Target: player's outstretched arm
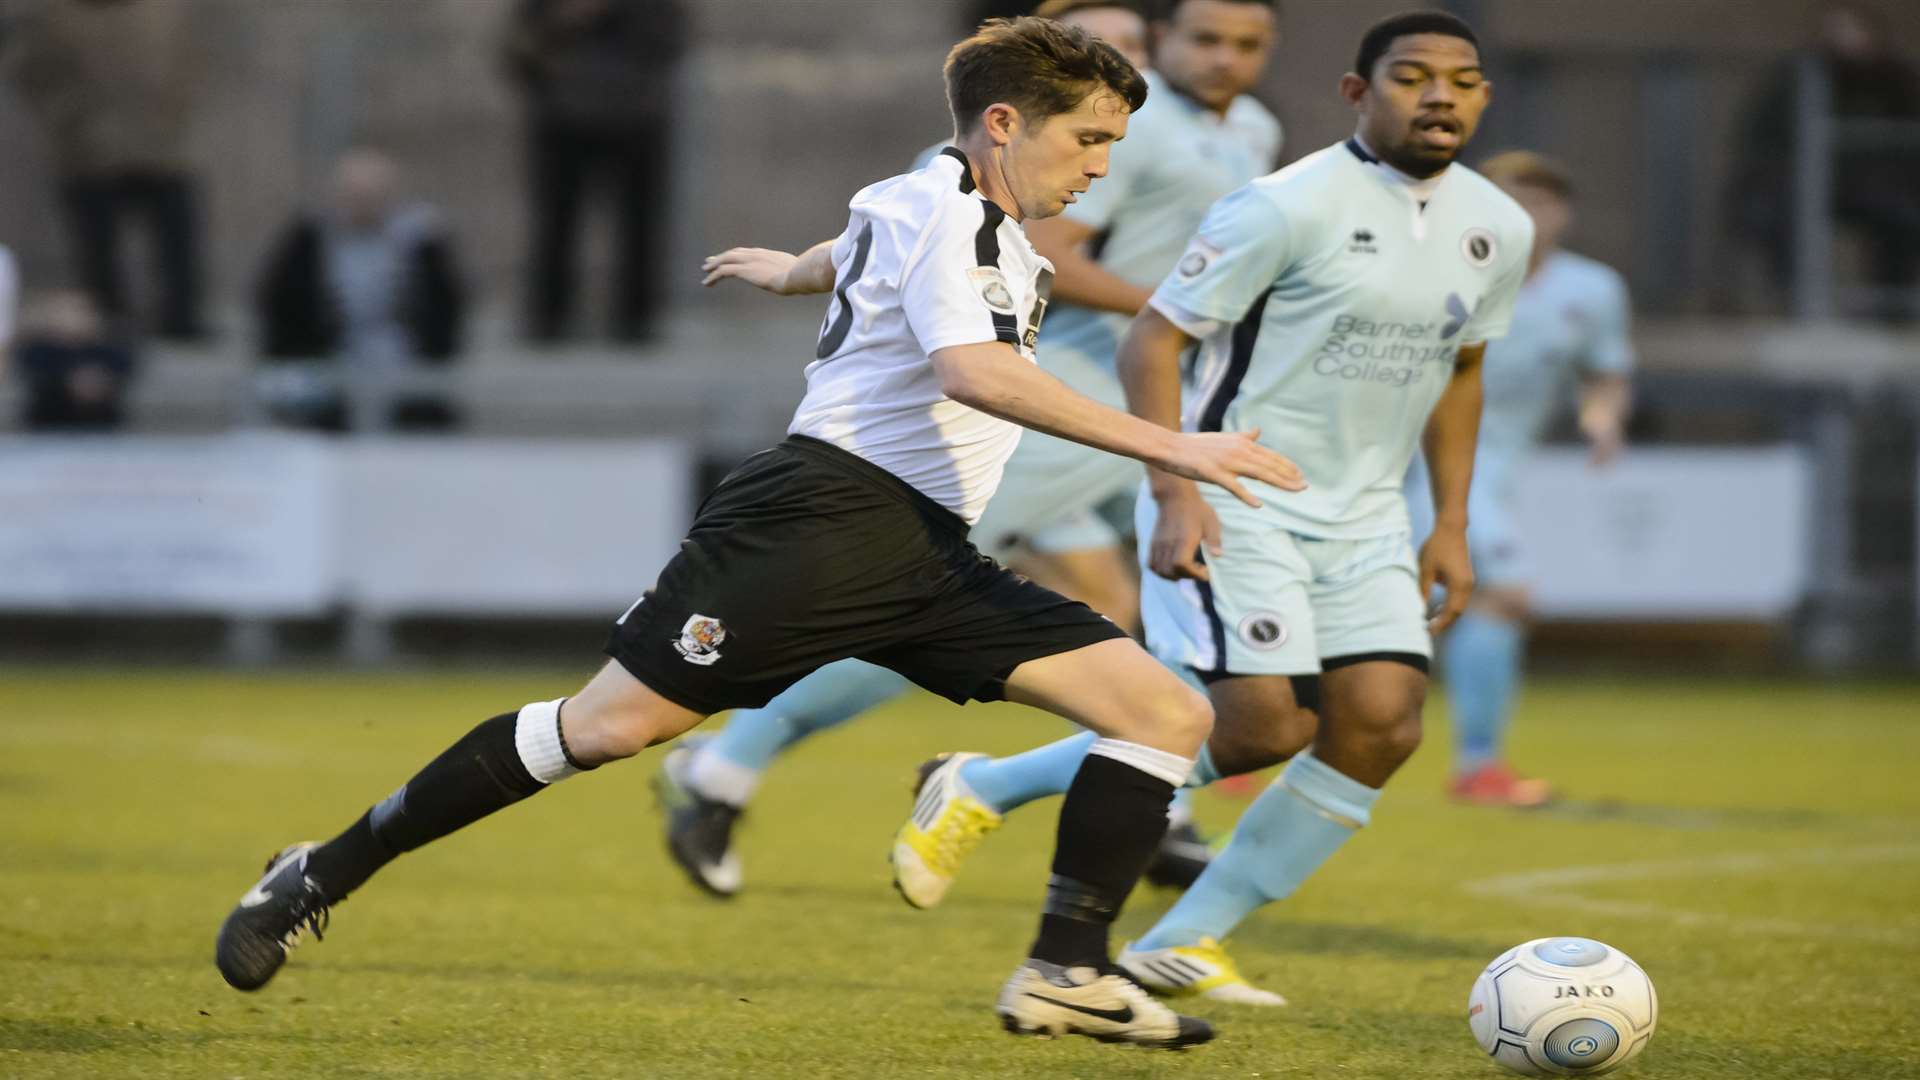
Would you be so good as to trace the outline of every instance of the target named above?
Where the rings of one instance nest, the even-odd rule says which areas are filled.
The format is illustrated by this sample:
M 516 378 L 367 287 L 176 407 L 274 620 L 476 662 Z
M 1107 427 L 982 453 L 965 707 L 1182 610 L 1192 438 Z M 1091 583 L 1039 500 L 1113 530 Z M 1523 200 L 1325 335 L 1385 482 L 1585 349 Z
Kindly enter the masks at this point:
M 799 255 L 764 248 L 736 247 L 707 258 L 701 266 L 705 274 L 702 284 L 709 287 L 728 279 L 737 279 L 777 295 L 809 295 L 829 292 L 834 288 L 835 272 L 831 254 L 834 240 L 827 240 L 815 245 Z
M 1451 379 L 1429 418 L 1423 439 L 1435 512 L 1435 528 L 1419 554 L 1420 591 L 1425 598 L 1436 583 L 1446 588 L 1445 604 L 1429 625 L 1434 634 L 1446 630 L 1467 609 L 1475 581 L 1466 538 L 1467 510 L 1482 403 L 1481 371 L 1486 347 L 1483 342 L 1459 349 Z
M 1261 504 L 1240 482 L 1242 478 L 1256 479 L 1284 490 L 1302 490 L 1305 485 L 1295 464 L 1257 442 L 1257 432 L 1188 434 L 1174 431 L 1084 397 L 1022 357 L 1012 346 L 998 341 L 938 348 L 931 357 L 945 394 L 956 401 L 1044 433 L 1136 459 L 1179 476 L 1218 484 L 1252 507 Z

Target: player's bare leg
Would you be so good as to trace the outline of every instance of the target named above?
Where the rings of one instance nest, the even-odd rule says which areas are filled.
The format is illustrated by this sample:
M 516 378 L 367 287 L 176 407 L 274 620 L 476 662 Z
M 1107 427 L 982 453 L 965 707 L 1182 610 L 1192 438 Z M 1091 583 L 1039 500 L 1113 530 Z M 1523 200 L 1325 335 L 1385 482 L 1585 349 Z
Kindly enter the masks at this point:
M 1224 776 L 1244 775 L 1282 763 L 1310 745 L 1318 724 L 1310 704 L 1298 700 L 1292 678 L 1285 676 L 1242 676 L 1219 679 L 1209 685 L 1208 692 L 1216 711 L 1216 721 L 1207 748 L 1217 770 Z
M 1425 672 L 1406 664 L 1389 661 L 1371 661 L 1326 671 L 1320 678 L 1324 719 L 1314 737 L 1313 753 L 1320 760 L 1347 777 L 1373 788 L 1380 788 L 1416 751 L 1422 739 L 1422 714 L 1429 680 Z
M 216 963 L 226 980 L 239 990 L 258 990 L 275 975 L 303 929 L 322 933 L 332 908 L 395 857 L 455 831 L 581 771 L 630 756 L 695 726 L 704 716 L 661 697 L 615 663 L 609 663 L 572 698 L 530 704 L 480 724 L 325 845 L 297 844 L 281 851 L 223 924 L 216 944 Z

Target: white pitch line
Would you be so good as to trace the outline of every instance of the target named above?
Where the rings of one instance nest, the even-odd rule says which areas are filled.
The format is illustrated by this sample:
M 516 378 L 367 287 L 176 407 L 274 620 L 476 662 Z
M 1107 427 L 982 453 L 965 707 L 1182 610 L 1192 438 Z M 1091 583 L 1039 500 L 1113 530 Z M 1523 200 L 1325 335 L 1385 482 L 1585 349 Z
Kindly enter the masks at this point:
M 1759 934 L 1861 941 L 1899 945 L 1920 945 L 1920 927 L 1910 928 L 1852 926 L 1769 918 L 1747 918 L 1683 910 L 1651 903 L 1578 896 L 1578 887 L 1632 880 L 1701 878 L 1714 875 L 1767 873 L 1799 865 L 1834 866 L 1920 860 L 1920 845 L 1900 844 L 1776 853 L 1735 854 L 1689 859 L 1587 865 L 1509 874 L 1462 882 L 1461 889 L 1472 896 L 1493 897 L 1608 916 L 1657 920 L 1684 926 L 1702 926 Z

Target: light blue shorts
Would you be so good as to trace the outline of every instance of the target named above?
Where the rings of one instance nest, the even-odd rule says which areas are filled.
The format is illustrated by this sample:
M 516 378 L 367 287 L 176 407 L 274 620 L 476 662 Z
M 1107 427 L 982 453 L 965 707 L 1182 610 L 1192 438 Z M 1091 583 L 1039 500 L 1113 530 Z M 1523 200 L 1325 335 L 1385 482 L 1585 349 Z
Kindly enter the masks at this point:
M 1247 529 L 1231 517 L 1223 520 L 1222 553 L 1206 557 L 1211 581 L 1168 581 L 1145 567 L 1143 543 L 1142 615 L 1149 647 L 1163 662 L 1208 674 L 1299 675 L 1319 673 L 1322 660 L 1386 651 L 1431 657 L 1432 645 L 1409 532 L 1355 540 L 1308 538 L 1277 525 L 1261 530 Z M 1136 526 L 1139 536 L 1151 536 L 1158 504 L 1142 494 Z

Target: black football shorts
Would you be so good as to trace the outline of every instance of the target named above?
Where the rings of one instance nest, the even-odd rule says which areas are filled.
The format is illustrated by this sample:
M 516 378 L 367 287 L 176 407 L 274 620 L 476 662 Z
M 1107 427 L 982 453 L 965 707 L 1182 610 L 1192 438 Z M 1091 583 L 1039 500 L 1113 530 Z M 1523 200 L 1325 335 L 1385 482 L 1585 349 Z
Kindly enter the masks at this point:
M 690 531 L 654 586 L 614 627 L 605 652 L 655 692 L 702 714 L 761 705 L 818 667 L 852 656 L 886 667 L 955 702 L 1001 700 L 1006 678 L 1024 662 L 1125 636 L 1118 627 L 1083 604 L 1065 598 L 999 566 L 969 543 L 965 521 L 887 471 L 829 443 L 792 435 L 786 441 L 743 462 L 702 504 Z

